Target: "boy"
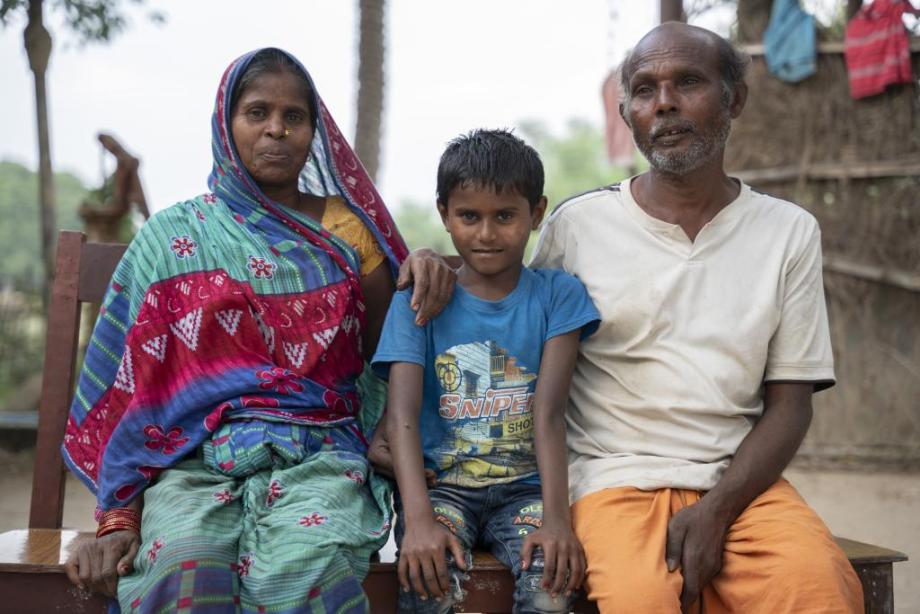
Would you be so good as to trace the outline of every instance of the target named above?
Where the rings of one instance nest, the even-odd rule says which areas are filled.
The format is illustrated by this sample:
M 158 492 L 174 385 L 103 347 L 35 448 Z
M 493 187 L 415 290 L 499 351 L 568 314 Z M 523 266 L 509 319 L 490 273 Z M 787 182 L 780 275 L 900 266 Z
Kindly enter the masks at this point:
M 510 568 L 515 576 L 514 612 L 569 612 L 572 592 L 580 586 L 585 572 L 584 554 L 572 530 L 569 515 L 564 413 L 579 340 L 596 329 L 599 316 L 580 281 L 560 271 L 528 269 L 521 264 L 529 234 L 539 226 L 545 210 L 542 163 L 535 151 L 509 132 L 479 130 L 450 142 L 438 167 L 438 210 L 462 261 L 453 297 L 441 313 L 423 326 L 416 326 L 408 290 L 394 295 L 373 362 L 374 370 L 390 380 L 386 432 L 398 486 L 396 540 L 399 548 L 400 612 L 448 612 L 463 596 L 459 571 L 470 568 L 470 550 L 478 543 Z M 435 485 L 427 489 L 425 470 L 434 471 Z

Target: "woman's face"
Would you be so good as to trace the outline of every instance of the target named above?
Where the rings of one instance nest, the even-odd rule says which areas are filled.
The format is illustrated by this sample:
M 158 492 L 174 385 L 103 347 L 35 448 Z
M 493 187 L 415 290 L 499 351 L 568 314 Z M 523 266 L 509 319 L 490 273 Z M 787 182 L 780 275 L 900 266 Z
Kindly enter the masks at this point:
M 241 162 L 262 190 L 296 187 L 299 174 L 305 164 L 314 135 L 313 126 L 303 81 L 288 71 L 277 73 L 265 73 L 253 80 L 240 96 L 231 118 L 231 131 Z

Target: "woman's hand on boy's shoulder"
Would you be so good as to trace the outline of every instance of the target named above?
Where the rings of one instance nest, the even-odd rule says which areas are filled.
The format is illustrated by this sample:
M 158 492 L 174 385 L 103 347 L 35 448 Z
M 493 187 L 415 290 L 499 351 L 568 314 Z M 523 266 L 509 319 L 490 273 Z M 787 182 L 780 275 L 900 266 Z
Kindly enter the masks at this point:
M 446 554 L 450 552 L 457 566 L 466 571 L 466 560 L 462 544 L 457 537 L 433 519 L 406 526 L 406 531 L 400 546 L 398 565 L 398 578 L 403 591 L 415 590 L 423 600 L 432 597 L 438 600 L 450 594 L 451 586 Z
M 416 324 L 423 325 L 439 314 L 448 303 L 452 295 L 456 278 L 456 271 L 444 257 L 429 248 L 420 248 L 413 251 L 401 265 L 397 282 L 397 289 L 402 290 L 414 285 L 410 303 L 411 307 L 416 313 Z
M 581 587 L 585 576 L 586 562 L 584 551 L 570 525 L 563 523 L 556 524 L 548 523 L 544 520 L 542 527 L 526 536 L 521 549 L 522 568 L 526 570 L 530 568 L 534 551 L 537 547 L 542 549 L 544 561 L 544 569 L 542 587 L 555 598 L 563 593 L 567 596 Z

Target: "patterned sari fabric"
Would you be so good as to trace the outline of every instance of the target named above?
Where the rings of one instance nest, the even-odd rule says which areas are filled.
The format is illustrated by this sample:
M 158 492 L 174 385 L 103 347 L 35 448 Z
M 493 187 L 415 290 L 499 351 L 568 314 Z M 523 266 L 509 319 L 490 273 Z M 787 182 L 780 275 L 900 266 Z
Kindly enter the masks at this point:
M 211 192 L 161 211 L 144 225 L 115 271 L 89 346 L 67 426 L 63 450 L 66 464 L 96 493 L 100 511 L 124 505 L 146 490 L 142 542 L 136 574 L 119 582 L 122 605 L 137 611 L 170 610 L 221 599 L 235 600 L 243 610 L 340 612 L 364 609 L 360 585 L 370 553 L 381 546 L 390 524 L 385 488 L 370 474 L 366 459 L 367 439 L 381 408 L 379 387 L 372 404 L 362 407 L 362 371 L 361 334 L 365 308 L 357 274 L 361 265 L 353 249 L 316 222 L 267 199 L 242 166 L 231 137 L 229 100 L 233 88 L 252 58 L 253 52 L 233 62 L 222 77 L 212 120 L 213 169 L 208 181 Z M 320 196 L 339 196 L 371 230 L 394 271 L 408 253 L 372 183 L 314 89 L 317 125 L 310 158 L 300 177 L 301 190 Z M 191 515 L 204 500 L 220 506 L 221 514 Z M 330 519 L 347 519 L 334 539 L 308 537 L 332 532 Z M 218 543 L 218 533 L 224 544 L 205 562 L 209 549 L 192 545 Z M 254 560 L 252 540 L 260 541 L 262 561 Z M 293 563 L 269 568 L 266 556 Z M 268 591 L 247 592 L 261 582 Z M 260 582 L 247 580 L 259 569 Z

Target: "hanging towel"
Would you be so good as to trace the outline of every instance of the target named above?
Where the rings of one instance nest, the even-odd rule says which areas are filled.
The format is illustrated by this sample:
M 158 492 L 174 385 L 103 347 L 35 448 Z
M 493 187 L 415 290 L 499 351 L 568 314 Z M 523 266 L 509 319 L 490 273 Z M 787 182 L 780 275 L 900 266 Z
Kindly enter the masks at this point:
M 798 0 L 776 0 L 773 5 L 769 24 L 764 36 L 765 53 L 767 66 L 770 72 L 778 78 L 787 82 L 798 82 L 816 73 L 816 38 L 814 17 L 802 9 Z
M 908 34 L 902 20 L 903 12 L 915 12 L 910 3 L 899 0 L 875 0 L 872 4 L 863 6 L 848 24 L 845 39 L 845 54 L 849 77 L 851 97 L 857 99 L 879 94 L 890 85 L 911 82 L 912 73 Z

